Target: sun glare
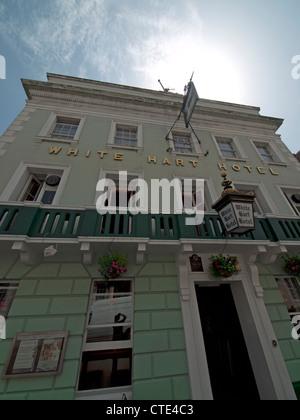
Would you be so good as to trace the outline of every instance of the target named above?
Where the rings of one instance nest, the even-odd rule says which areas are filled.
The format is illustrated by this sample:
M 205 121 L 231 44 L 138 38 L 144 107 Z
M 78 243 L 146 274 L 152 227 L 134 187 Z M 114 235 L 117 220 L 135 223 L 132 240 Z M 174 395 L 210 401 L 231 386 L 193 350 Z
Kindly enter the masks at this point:
M 175 92 L 183 94 L 185 86 L 189 81 L 194 71 L 193 80 L 195 84 L 200 98 L 210 99 L 231 102 L 241 102 L 245 96 L 245 83 L 243 83 L 243 70 L 239 65 L 239 61 L 232 51 L 221 46 L 216 47 L 211 45 L 202 38 L 196 38 L 191 34 L 183 36 L 182 35 L 174 36 L 170 39 L 152 39 L 145 45 L 143 56 L 140 56 L 139 64 L 134 70 L 144 73 L 146 83 L 148 87 L 155 89 L 159 89 L 158 79 L 161 80 L 165 88 L 174 89 Z

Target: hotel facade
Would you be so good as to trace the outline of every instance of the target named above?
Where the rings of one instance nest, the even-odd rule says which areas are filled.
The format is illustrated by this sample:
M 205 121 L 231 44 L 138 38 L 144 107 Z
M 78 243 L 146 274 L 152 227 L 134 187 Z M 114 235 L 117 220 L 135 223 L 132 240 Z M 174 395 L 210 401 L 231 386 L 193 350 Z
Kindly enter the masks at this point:
M 188 128 L 179 116 L 184 99 L 181 95 L 52 74 L 47 74 L 47 81 L 21 80 L 28 99 L 24 108 L 0 139 L 0 315 L 5 322 L 0 343 L 0 400 L 32 399 L 95 400 L 211 400 L 295 400 L 300 393 L 300 342 L 298 338 L 297 321 L 300 314 L 300 280 L 285 270 L 283 257 L 300 255 L 300 164 L 276 133 L 284 120 L 261 115 L 258 107 L 199 99 Z M 129 203 L 134 194 L 129 184 L 136 179 L 145 181 L 149 188 L 153 179 L 170 181 L 203 180 L 204 219 L 200 225 L 187 223 L 187 214 L 159 210 L 131 212 L 120 201 L 121 194 Z M 221 173 L 225 171 L 238 191 L 255 195 L 255 230 L 246 234 L 226 234 L 212 206 L 223 193 Z M 121 278 L 105 280 L 99 271 L 99 257 L 118 254 L 127 258 L 127 270 Z M 220 254 L 236 257 L 238 270 L 232 277 L 212 276 L 210 257 Z M 106 214 L 100 214 L 96 207 L 101 192 L 97 188 L 98 180 L 112 180 L 115 191 L 104 190 Z M 126 182 L 120 182 L 120 173 L 126 173 Z M 191 198 L 198 196 L 194 185 Z M 166 193 L 163 189 L 159 197 L 163 201 Z

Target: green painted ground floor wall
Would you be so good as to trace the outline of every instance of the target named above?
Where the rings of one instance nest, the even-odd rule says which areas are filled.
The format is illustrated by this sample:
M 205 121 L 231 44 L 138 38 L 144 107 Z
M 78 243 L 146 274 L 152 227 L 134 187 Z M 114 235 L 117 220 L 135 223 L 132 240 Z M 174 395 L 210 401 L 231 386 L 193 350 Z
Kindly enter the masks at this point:
M 295 389 L 298 399 L 300 399 L 300 340 L 297 341 L 292 338 L 292 330 L 293 326 L 290 320 L 290 316 L 285 304 L 283 298 L 278 289 L 276 277 L 288 276 L 282 271 L 282 262 L 279 256 L 275 264 L 269 265 L 258 264 L 260 279 L 260 283 L 264 290 L 264 300 L 272 325 L 280 346 L 287 368 Z
M 1 255 L 0 264 L 0 280 L 20 280 L 19 287 L 10 311 L 7 323 L 7 339 L 0 342 L 0 375 L 2 373 L 9 351 L 15 333 L 68 330 L 69 336 L 62 375 L 49 377 L 0 380 L 0 400 L 32 399 L 50 400 L 55 399 L 71 400 L 75 398 L 77 377 L 80 366 L 82 342 L 84 333 L 92 278 L 100 278 L 96 265 L 87 267 L 76 261 L 61 261 L 52 259 L 34 267 L 24 266 L 19 260 L 17 254 Z M 185 344 L 179 297 L 178 282 L 174 257 L 151 256 L 143 265 L 129 267 L 128 277 L 135 277 L 135 311 L 133 365 L 133 399 L 190 399 L 189 382 Z
M 1 374 L 15 333 L 64 330 L 70 331 L 62 375 L 49 377 L 0 380 L 0 400 L 51 400 L 56 399 L 71 400 L 75 398 L 77 377 L 80 366 L 82 342 L 84 333 L 92 278 L 98 278 L 97 265 L 86 266 L 71 257 L 49 259 L 34 267 L 22 265 L 17 254 L 0 255 L 0 280 L 19 280 L 20 284 L 7 321 L 7 339 L 0 342 L 0 376 Z M 143 265 L 131 265 L 127 276 L 135 279 L 133 373 L 133 399 L 138 400 L 148 399 L 159 400 L 183 400 L 191 398 L 185 340 L 183 326 L 177 269 L 174 255 L 147 255 Z M 260 277 L 264 292 L 265 303 L 296 391 L 299 397 L 300 385 L 300 343 L 291 339 L 291 326 L 288 313 L 274 279 L 274 274 L 282 273 L 280 268 L 260 265 Z

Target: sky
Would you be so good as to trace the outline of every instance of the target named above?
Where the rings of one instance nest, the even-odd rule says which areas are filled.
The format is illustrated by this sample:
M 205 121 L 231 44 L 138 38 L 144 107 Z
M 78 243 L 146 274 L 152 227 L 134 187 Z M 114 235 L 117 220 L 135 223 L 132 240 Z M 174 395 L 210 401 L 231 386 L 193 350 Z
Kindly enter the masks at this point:
M 26 96 L 21 83 L 21 78 L 46 81 L 48 72 L 158 90 L 162 90 L 159 79 L 165 87 L 182 94 L 193 73 L 193 80 L 200 98 L 210 99 L 261 107 L 261 115 L 283 118 L 284 122 L 278 132 L 293 154 L 300 151 L 300 0 L 0 0 L 0 136 L 25 106 Z

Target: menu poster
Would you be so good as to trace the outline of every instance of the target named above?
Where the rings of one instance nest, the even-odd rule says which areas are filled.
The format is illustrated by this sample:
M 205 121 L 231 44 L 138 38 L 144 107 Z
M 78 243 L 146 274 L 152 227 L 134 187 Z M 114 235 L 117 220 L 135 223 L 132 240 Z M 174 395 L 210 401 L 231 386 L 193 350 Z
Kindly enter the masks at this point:
M 2 378 L 32 377 L 37 376 L 42 376 L 57 375 L 61 373 L 66 347 L 68 335 L 68 331 L 63 331 L 61 332 L 33 333 L 19 334 L 15 335 L 6 365 L 3 372 Z

